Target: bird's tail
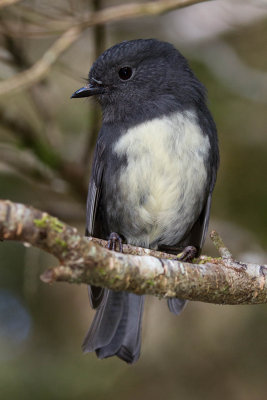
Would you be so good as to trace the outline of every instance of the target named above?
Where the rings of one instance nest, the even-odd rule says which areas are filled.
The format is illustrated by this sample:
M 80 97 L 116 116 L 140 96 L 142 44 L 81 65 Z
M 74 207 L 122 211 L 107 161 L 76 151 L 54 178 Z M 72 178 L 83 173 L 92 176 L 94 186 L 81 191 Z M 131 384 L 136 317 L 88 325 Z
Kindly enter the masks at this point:
M 168 307 L 169 309 L 173 314 L 178 315 L 183 311 L 188 302 L 189 301 L 175 298 L 169 298 L 167 302 L 168 303 Z
M 82 347 L 84 352 L 89 352 L 96 351 L 97 357 L 101 359 L 116 355 L 123 360 L 130 364 L 136 362 L 140 356 L 141 340 L 141 326 L 144 300 L 144 296 L 139 296 L 131 293 L 121 292 L 116 292 L 105 289 L 104 296 L 100 306 L 97 310 L 91 326 L 84 340 Z

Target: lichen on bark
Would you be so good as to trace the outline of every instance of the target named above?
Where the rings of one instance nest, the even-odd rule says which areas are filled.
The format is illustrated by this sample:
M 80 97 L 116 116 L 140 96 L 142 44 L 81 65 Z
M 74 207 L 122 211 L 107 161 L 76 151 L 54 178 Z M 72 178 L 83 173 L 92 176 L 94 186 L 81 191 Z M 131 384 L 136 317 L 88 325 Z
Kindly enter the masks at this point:
M 266 277 L 267 266 L 236 261 L 219 236 L 215 231 L 211 231 L 211 237 L 221 257 L 216 258 L 202 256 L 191 264 L 178 261 L 175 256 L 148 249 L 125 245 L 123 254 L 110 251 L 106 248 L 106 241 L 95 238 L 87 238 L 79 235 L 76 229 L 43 212 L 24 205 L 2 200 L 0 204 L 0 239 L 27 242 L 52 254 L 59 260 L 60 265 L 45 271 L 40 278 L 45 282 L 62 282 L 91 284 L 116 290 L 122 290 L 140 294 L 148 294 L 160 297 L 176 297 L 184 299 L 201 301 L 219 304 L 252 304 L 267 303 L 267 288 Z

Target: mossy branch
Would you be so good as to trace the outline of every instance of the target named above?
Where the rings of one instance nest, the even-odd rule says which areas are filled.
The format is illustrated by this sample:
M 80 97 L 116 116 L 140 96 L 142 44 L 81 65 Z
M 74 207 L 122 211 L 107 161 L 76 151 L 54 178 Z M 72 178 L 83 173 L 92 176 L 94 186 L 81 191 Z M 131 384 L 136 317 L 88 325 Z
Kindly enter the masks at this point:
M 217 258 L 202 256 L 192 264 L 177 261 L 174 256 L 162 252 L 125 245 L 123 254 L 110 251 L 105 248 L 106 242 L 95 238 L 86 238 L 78 234 L 76 229 L 62 222 L 46 213 L 24 205 L 0 200 L 0 239 L 27 242 L 55 256 L 59 260 L 60 265 L 44 272 L 41 278 L 44 282 L 50 283 L 55 281 L 92 284 L 116 290 L 122 290 L 140 294 L 149 294 L 161 297 L 174 297 L 220 304 L 254 304 L 267 303 L 267 265 L 260 265 L 235 261 L 217 233 L 213 231 L 211 237 L 221 256 Z

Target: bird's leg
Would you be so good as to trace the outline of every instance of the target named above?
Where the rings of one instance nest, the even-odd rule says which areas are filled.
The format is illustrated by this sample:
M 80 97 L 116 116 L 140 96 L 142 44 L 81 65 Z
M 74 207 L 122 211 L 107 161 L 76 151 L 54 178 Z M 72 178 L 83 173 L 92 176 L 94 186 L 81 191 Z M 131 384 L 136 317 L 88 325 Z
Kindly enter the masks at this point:
M 162 244 L 160 244 L 158 248 L 159 251 L 161 251 L 175 255 L 177 255 L 177 259 L 178 261 L 191 262 L 198 253 L 197 247 L 193 246 L 187 246 L 184 248 L 180 246 L 180 247 L 171 246 Z
M 192 262 L 197 253 L 197 251 L 196 247 L 192 246 L 188 246 L 184 248 L 184 249 L 180 254 L 179 252 L 177 259 L 180 261 L 188 262 Z
M 112 232 L 109 236 L 108 242 L 107 244 L 107 248 L 110 250 L 116 251 L 117 245 L 119 246 L 119 252 L 123 253 L 123 248 L 122 239 L 116 232 Z

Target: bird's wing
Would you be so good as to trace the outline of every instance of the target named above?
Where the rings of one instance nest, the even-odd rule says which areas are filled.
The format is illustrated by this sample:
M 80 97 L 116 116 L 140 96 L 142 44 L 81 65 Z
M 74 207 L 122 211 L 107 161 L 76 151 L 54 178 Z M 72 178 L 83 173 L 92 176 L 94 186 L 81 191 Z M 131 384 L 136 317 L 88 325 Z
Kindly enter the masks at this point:
M 130 293 L 122 292 L 115 292 L 111 290 L 89 285 L 88 289 L 91 306 L 96 309 L 96 313 L 90 328 L 84 340 L 82 347 L 84 352 L 96 351 L 97 357 L 101 359 L 116 355 L 123 360 L 131 364 L 137 361 L 140 355 L 141 339 L 141 324 L 143 311 L 144 297 Z M 101 208 L 102 186 L 103 188 L 103 176 L 105 168 L 104 158 L 105 146 L 101 141 L 101 135 L 97 143 L 95 152 L 87 202 L 87 211 L 86 234 L 96 236 L 100 238 L 106 238 L 109 233 L 106 229 L 107 224 L 103 220 L 103 216 Z
M 181 252 L 186 246 L 192 246 L 196 247 L 197 251 L 197 256 L 200 255 L 202 247 L 203 247 L 205 240 L 208 228 L 210 212 L 211 204 L 212 192 L 214 184 L 211 184 L 207 194 L 206 200 L 203 207 L 201 212 L 198 218 L 195 222 L 191 229 L 182 240 L 175 244 L 171 246 L 162 244 L 159 245 L 159 250 L 164 251 L 168 253 L 177 254 Z M 212 177 L 211 180 L 216 180 L 216 170 L 211 174 L 215 173 L 215 178 Z
M 207 162 L 207 169 L 208 179 L 206 193 L 206 200 L 204 204 L 203 208 L 197 220 L 194 224 L 191 230 L 188 234 L 182 241 L 180 245 L 184 247 L 187 246 L 195 246 L 198 251 L 198 255 L 200 254 L 205 241 L 206 236 L 208 228 L 211 204 L 212 193 L 215 185 L 218 167 L 219 165 L 219 155 L 217 133 L 217 129 L 212 116 L 206 106 L 201 106 L 203 107 L 198 107 L 198 121 L 202 130 L 203 134 L 207 135 L 209 139 L 210 143 L 210 151 L 209 156 Z
M 104 167 L 103 155 L 104 151 L 104 145 L 100 138 L 96 145 L 92 170 L 89 186 L 87 200 L 86 227 L 86 236 L 94 236 L 100 238 L 106 238 L 103 231 L 104 225 L 101 220 L 101 214 L 99 211 L 99 206 L 102 187 L 102 182 Z M 88 286 L 89 297 L 92 308 L 98 308 L 103 298 L 104 293 L 104 289 L 94 286 Z
M 199 255 L 204 244 L 205 239 L 207 232 L 209 220 L 211 201 L 212 192 L 210 192 L 204 207 L 199 217 L 193 226 L 186 238 L 173 247 L 169 246 L 164 246 L 163 250 L 168 252 L 177 254 L 183 250 L 187 246 L 194 246 L 197 250 Z M 187 303 L 187 300 L 175 298 L 168 298 L 168 308 L 173 314 L 178 315 L 182 312 L 185 307 Z
M 164 250 L 176 254 L 183 250 L 187 246 L 193 246 L 197 248 L 199 255 L 204 244 L 208 228 L 211 204 L 212 193 L 215 185 L 219 161 L 219 153 L 216 126 L 210 113 L 206 107 L 197 108 L 198 116 L 198 121 L 203 132 L 203 133 L 209 137 L 210 145 L 210 151 L 206 166 L 207 166 L 208 182 L 207 181 L 205 201 L 201 212 L 191 229 L 182 240 L 173 246 L 161 246 L 159 248 L 163 247 Z
M 97 236 L 98 226 L 98 212 L 97 214 L 102 185 L 102 181 L 104 166 L 103 157 L 104 149 L 104 145 L 102 141 L 98 140 L 95 150 L 90 181 L 89 186 L 87 200 L 86 223 L 86 233 L 85 231 L 86 236 L 95 235 Z
M 182 249 L 187 246 L 195 246 L 198 251 L 198 255 L 200 254 L 205 241 L 206 236 L 208 228 L 210 213 L 212 193 L 211 191 L 208 195 L 206 202 L 199 217 L 195 223 L 194 224 L 187 236 L 177 245 L 182 248 Z
M 209 181 L 207 187 L 206 201 L 200 214 L 190 231 L 184 239 L 171 248 L 167 249 L 165 245 L 163 250 L 177 254 L 187 246 L 194 246 L 197 250 L 197 256 L 199 256 L 203 247 L 207 233 L 209 221 L 211 204 L 212 193 L 215 185 L 219 161 L 219 154 L 216 127 L 211 115 L 206 108 L 204 115 L 199 116 L 202 123 L 202 130 L 209 136 L 211 147 L 208 163 L 208 171 Z M 168 299 L 168 306 L 171 312 L 178 314 L 183 310 L 187 302 L 186 300 L 174 299 Z

